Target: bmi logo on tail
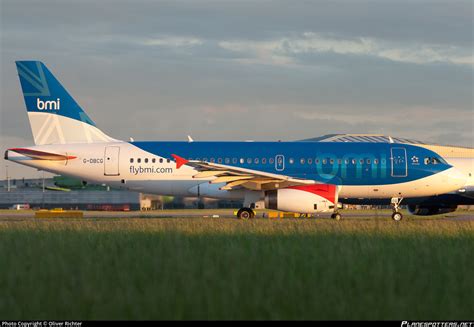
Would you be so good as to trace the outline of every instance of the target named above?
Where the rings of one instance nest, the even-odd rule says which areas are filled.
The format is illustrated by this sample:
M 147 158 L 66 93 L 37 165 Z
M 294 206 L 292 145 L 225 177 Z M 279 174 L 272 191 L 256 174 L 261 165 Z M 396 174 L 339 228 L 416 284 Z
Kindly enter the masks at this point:
M 60 98 L 56 98 L 58 99 L 55 101 L 43 101 L 38 98 L 37 99 L 37 109 L 40 110 L 60 110 Z

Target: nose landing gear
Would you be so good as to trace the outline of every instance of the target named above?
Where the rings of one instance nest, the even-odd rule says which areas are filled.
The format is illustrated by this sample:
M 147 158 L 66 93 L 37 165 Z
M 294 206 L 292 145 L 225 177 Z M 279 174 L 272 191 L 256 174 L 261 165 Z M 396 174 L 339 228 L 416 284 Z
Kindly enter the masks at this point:
M 403 218 L 403 216 L 399 209 L 400 204 L 403 199 L 404 198 L 392 198 L 391 200 L 391 204 L 393 208 L 392 219 L 395 221 L 401 221 Z

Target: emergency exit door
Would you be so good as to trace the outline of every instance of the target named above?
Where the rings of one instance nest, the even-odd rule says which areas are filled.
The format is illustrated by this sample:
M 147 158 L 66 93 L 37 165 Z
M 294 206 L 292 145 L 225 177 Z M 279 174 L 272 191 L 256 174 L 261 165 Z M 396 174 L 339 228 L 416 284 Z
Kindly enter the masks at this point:
M 105 147 L 104 160 L 104 175 L 109 176 L 118 176 L 119 174 L 119 161 L 120 147 L 116 146 L 107 146 L 109 147 Z

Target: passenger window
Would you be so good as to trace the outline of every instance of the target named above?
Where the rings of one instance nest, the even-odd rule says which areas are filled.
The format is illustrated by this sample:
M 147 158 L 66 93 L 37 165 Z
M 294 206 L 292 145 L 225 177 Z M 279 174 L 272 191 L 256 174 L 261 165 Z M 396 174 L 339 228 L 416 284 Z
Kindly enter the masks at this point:
M 340 166 L 342 164 L 342 160 L 340 159 L 338 159 L 337 162 Z
M 356 164 L 356 160 L 354 159 L 351 160 L 352 164 Z
M 240 163 L 243 164 L 244 164 L 244 158 L 240 158 Z
M 306 159 L 302 158 L 301 157 L 300 162 L 303 166 L 305 164 L 305 160 Z
M 312 164 L 312 160 L 310 157 L 307 161 L 310 166 Z
M 294 163 L 294 159 L 292 158 L 290 158 L 289 161 L 290 164 L 293 164 Z
M 212 163 L 216 162 L 215 161 L 215 158 L 211 158 L 210 161 Z
M 364 159 L 361 159 L 359 160 L 360 164 L 364 164 Z
M 424 164 L 426 165 L 430 164 L 430 158 L 424 158 Z
M 170 163 L 170 159 L 167 159 L 167 163 Z
M 139 157 L 137 160 L 137 163 L 141 163 L 141 159 Z
M 153 158 L 152 161 L 152 163 L 155 163 L 156 162 L 156 158 Z
M 374 159 L 374 164 L 377 165 L 378 163 L 378 159 Z
M 263 163 L 261 164 L 266 164 L 266 158 L 262 158 L 261 162 Z
M 163 159 L 161 157 L 159 160 L 160 163 L 163 163 Z
M 272 158 L 270 158 L 269 161 L 270 164 L 273 164 L 274 163 L 274 159 Z
M 132 158 L 130 158 L 130 163 L 133 163 L 134 161 L 134 159 Z
M 325 160 L 324 158 L 322 161 L 322 164 L 326 164 L 327 162 L 326 158 Z
M 317 163 L 318 165 L 320 161 L 317 157 L 315 160 L 316 165 Z
M 247 158 L 247 163 L 250 164 L 252 163 L 252 158 Z
M 255 164 L 258 164 L 259 163 L 259 159 L 257 158 L 255 158 L 254 161 Z
M 218 163 L 221 164 L 222 162 L 222 158 L 218 158 Z
M 367 159 L 367 164 L 370 164 L 371 162 L 371 160 L 369 159 Z
M 230 163 L 230 159 L 229 158 L 225 158 L 225 163 L 228 164 Z
M 334 160 L 332 159 L 330 159 L 330 164 L 334 164 Z
M 144 161 L 146 163 L 148 163 L 148 158 L 145 158 Z

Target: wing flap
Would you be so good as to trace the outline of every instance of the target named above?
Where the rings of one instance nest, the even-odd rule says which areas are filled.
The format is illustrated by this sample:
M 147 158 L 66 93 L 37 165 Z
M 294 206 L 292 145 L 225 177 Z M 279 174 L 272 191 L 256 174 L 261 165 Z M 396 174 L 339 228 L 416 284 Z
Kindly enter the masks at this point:
M 254 178 L 255 177 L 251 175 L 243 176 L 234 176 L 230 175 L 232 176 L 222 176 L 218 177 L 210 182 L 212 184 L 216 184 L 226 182 L 224 183 L 228 183 L 241 180 L 246 180 Z
M 195 175 L 193 175 L 193 178 L 206 178 L 218 176 L 226 173 L 226 171 L 220 171 L 206 170 L 200 172 Z

